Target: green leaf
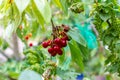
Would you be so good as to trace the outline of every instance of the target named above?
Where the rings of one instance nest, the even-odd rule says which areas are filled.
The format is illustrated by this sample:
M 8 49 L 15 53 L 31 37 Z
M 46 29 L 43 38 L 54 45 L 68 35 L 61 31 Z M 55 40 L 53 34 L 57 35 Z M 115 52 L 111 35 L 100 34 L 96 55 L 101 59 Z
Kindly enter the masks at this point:
M 29 70 L 24 70 L 26 71 L 23 71 L 19 77 L 19 79 L 17 80 L 43 80 L 40 74 L 37 73 L 33 71 Z
M 72 69 L 68 70 L 64 70 L 58 67 L 57 66 L 56 71 L 57 75 L 61 77 L 62 80 L 77 80 L 75 79 L 76 77 L 79 73 L 74 72 Z
M 71 52 L 72 60 L 76 62 L 76 63 L 80 68 L 81 71 L 85 70 L 84 69 L 83 59 L 82 54 L 75 41 L 71 40 L 73 41 L 68 43 L 69 45 L 70 50 Z
M 102 22 L 102 29 L 105 30 L 108 28 L 108 23 L 106 22 Z
M 21 33 L 21 30 L 18 28 L 16 32 L 18 37 L 22 40 L 23 36 Z
M 110 14 L 106 13 L 100 13 L 99 15 L 100 17 L 104 22 L 108 20 L 111 16 Z
M 86 41 L 85 40 L 78 30 L 72 29 L 68 32 L 68 34 L 73 40 L 82 45 L 86 47 Z
M 30 1 L 31 0 L 15 0 L 15 3 L 20 13 L 21 13 L 25 10 L 28 5 Z
M 14 79 L 18 79 L 19 73 L 14 72 L 10 71 L 8 73 L 10 77 Z
M 3 41 L 2 40 L 4 39 L 0 38 L 0 47 L 2 45 Z
M 34 0 L 34 2 L 39 12 L 42 16 L 44 18 L 45 22 L 48 22 L 46 23 L 50 22 L 52 14 L 51 16 L 51 10 L 49 5 L 47 1 L 48 0 Z
M 62 9 L 67 16 L 68 13 L 68 7 L 67 0 L 60 0 L 60 1 L 62 8 Z
M 114 11 L 116 15 L 117 18 L 120 18 L 120 9 L 114 9 Z
M 89 52 L 88 48 L 80 44 L 78 44 L 79 48 L 81 51 L 81 53 L 84 59 L 88 59 L 90 55 Z
M 41 26 L 44 31 L 44 24 L 45 22 L 43 17 L 39 10 L 38 11 L 37 7 L 33 1 L 32 4 L 32 10 L 34 15 L 37 19 L 37 20 Z
M 61 0 L 53 0 L 54 3 L 60 8 L 62 8 L 60 1 Z
M 15 16 L 14 27 L 15 27 L 14 31 L 16 31 L 19 26 L 20 25 L 22 20 L 22 16 L 19 15 L 21 14 L 19 14 Z M 16 12 L 16 14 L 17 14 L 17 13 Z
M 9 47 L 9 44 L 4 40 L 2 44 L 2 49 L 4 50 Z
M 65 51 L 63 48 L 63 55 L 59 56 L 57 56 L 59 60 L 59 65 L 62 65 L 64 62 L 66 56 Z
M 108 56 L 107 60 L 106 58 L 105 65 L 106 65 L 111 62 L 114 62 L 116 58 L 116 55 L 113 54 L 113 55 Z
M 71 61 L 71 57 L 67 57 L 62 66 L 63 71 L 64 70 L 67 70 L 69 67 L 69 65 Z

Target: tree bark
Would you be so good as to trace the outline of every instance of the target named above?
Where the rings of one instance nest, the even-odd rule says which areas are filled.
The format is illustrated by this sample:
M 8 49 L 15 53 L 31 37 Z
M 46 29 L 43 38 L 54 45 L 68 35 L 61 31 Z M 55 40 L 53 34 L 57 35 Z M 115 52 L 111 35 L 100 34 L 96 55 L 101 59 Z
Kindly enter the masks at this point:
M 13 37 L 12 35 L 13 39 L 13 47 L 14 57 L 17 61 L 21 60 L 21 59 L 18 46 L 18 38 L 16 34 L 17 33 L 13 33 Z

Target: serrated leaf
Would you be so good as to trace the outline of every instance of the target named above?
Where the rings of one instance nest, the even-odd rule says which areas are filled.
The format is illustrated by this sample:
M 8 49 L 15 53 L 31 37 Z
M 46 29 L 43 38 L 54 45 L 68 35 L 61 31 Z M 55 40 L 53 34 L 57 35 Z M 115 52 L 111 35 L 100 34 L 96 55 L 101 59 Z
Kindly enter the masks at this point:
M 106 65 L 109 63 L 114 61 L 116 56 L 115 55 L 111 55 L 106 59 L 105 64 Z
M 106 13 L 100 13 L 99 15 L 100 17 L 104 22 L 108 20 L 111 16 L 110 14 Z
M 25 10 L 28 5 L 30 1 L 31 0 L 14 0 L 15 3 L 20 13 L 21 13 Z
M 75 41 L 71 40 L 73 41 L 68 43 L 69 45 L 69 46 L 71 53 L 72 60 L 76 62 L 76 63 L 80 68 L 81 71 L 85 70 L 84 69 L 83 58 L 80 50 L 77 45 Z
M 79 31 L 75 30 L 74 31 L 73 29 L 69 31 L 68 34 L 73 40 L 82 45 L 86 47 L 86 42 L 82 35 L 81 35 Z
M 44 18 L 45 22 L 48 22 L 46 23 L 50 22 L 52 14 L 51 16 L 51 10 L 48 2 L 46 1 L 48 0 L 34 0 L 34 2 L 39 12 L 40 14 L 41 12 L 42 17 Z
M 40 74 L 37 73 L 33 71 L 29 70 L 24 70 L 26 71 L 23 71 L 19 77 L 19 79 L 17 80 L 43 80 Z

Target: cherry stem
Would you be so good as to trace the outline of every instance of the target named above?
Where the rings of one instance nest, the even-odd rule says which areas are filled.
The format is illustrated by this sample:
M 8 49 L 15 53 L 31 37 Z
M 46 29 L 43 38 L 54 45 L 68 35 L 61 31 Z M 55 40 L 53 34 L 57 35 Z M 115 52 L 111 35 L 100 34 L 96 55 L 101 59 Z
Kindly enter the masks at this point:
M 51 18 L 52 27 L 52 31 L 53 39 L 55 39 L 55 27 L 52 19 Z

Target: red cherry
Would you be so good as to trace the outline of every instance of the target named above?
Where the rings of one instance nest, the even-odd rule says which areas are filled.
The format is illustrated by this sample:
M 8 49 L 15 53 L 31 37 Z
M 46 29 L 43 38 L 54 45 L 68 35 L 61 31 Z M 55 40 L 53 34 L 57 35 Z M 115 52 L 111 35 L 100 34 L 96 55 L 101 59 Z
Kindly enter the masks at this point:
M 59 48 L 63 48 L 62 47 L 61 41 L 59 44 L 57 44 Z
M 68 36 L 65 36 L 60 39 L 64 40 L 69 40 Z
M 25 36 L 25 40 L 28 40 L 30 38 L 27 36 Z
M 63 51 L 60 49 L 60 50 L 56 52 L 60 55 L 64 54 L 63 53 Z
M 54 57 L 55 55 L 56 57 L 57 52 L 53 50 L 52 54 L 51 52 L 50 55 Z
M 50 40 L 47 41 L 47 42 L 50 47 L 52 41 Z
M 69 26 L 64 26 L 64 31 L 67 32 L 70 30 Z
M 54 49 L 56 52 L 60 50 L 60 47 L 56 45 L 55 47 L 54 45 Z
M 61 43 L 62 47 L 65 47 L 67 44 L 66 40 L 62 40 Z
M 55 44 L 60 44 L 61 40 L 60 38 L 56 38 L 54 41 Z
M 29 46 L 32 47 L 33 45 L 34 44 L 30 43 Z
M 50 55 L 54 57 L 54 55 L 55 57 L 57 53 L 55 52 L 49 54 L 52 54 Z
M 50 48 L 52 47 L 48 48 L 48 52 L 51 53 L 55 52 L 54 51 L 54 48 Z
M 45 48 L 46 48 L 50 45 L 46 42 L 42 42 L 42 46 Z

